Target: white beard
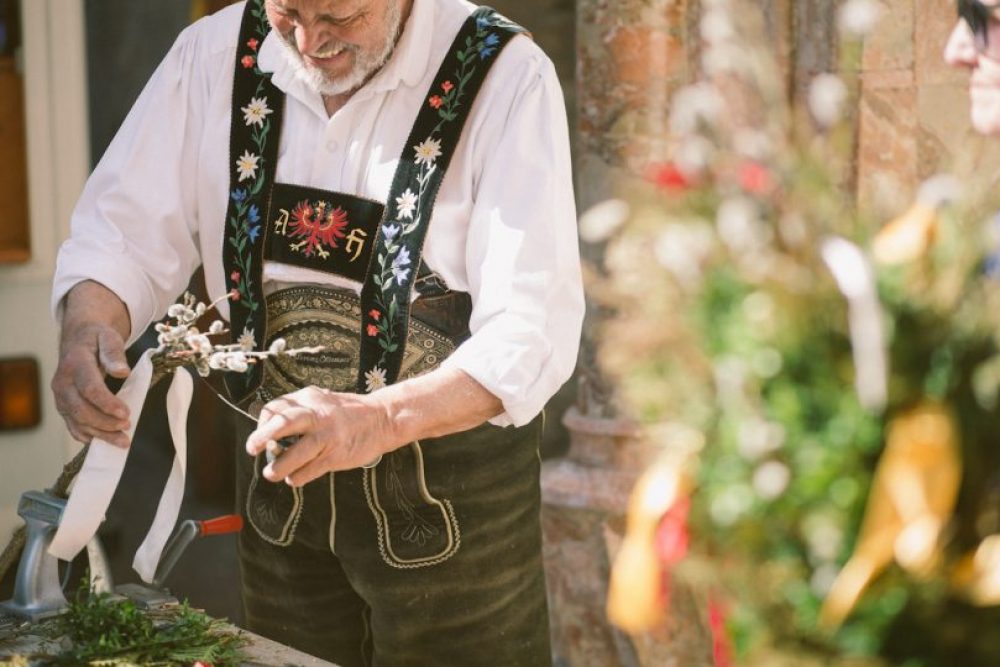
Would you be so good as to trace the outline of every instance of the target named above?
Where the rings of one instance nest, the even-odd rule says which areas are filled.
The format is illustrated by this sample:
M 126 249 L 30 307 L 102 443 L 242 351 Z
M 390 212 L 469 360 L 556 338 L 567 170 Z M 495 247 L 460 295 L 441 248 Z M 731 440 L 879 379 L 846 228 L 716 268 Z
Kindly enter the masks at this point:
M 294 69 L 296 77 L 312 90 L 323 96 L 336 96 L 351 92 L 359 88 L 384 66 L 393 53 L 401 28 L 401 0 L 390 0 L 387 10 L 386 23 L 388 36 L 380 51 L 373 53 L 360 51 L 359 46 L 333 41 L 323 46 L 326 51 L 341 47 L 353 56 L 354 64 L 350 72 L 343 77 L 332 80 L 321 70 L 306 63 L 294 40 L 292 35 L 278 35 L 285 56 Z

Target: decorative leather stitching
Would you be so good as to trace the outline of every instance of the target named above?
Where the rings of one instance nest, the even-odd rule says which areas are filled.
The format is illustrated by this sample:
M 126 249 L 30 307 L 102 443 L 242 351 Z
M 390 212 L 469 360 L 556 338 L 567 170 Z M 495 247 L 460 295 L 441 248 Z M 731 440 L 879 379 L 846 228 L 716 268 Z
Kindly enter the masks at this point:
M 445 562 L 457 552 L 461 544 L 461 531 L 452 504 L 448 499 L 438 500 L 431 495 L 426 484 L 422 450 L 419 442 L 413 442 L 410 446 L 413 450 L 417 464 L 416 471 L 419 491 L 424 502 L 438 507 L 443 513 L 448 534 L 447 546 L 439 553 L 422 558 L 406 559 L 400 557 L 394 552 L 386 511 L 379 498 L 376 475 L 379 468 L 388 465 L 385 461 L 377 467 L 364 470 L 363 483 L 367 502 L 377 524 L 378 549 L 384 562 L 397 569 L 412 569 L 431 566 Z M 407 509 L 399 506 L 400 502 L 397 498 L 397 508 L 405 513 Z M 405 539 L 401 534 L 400 539 Z

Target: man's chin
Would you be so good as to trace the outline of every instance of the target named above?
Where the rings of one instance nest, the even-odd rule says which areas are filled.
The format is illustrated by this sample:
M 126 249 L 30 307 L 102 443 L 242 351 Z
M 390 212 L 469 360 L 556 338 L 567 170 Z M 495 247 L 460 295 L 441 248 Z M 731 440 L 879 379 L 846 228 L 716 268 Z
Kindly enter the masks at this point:
M 327 96 L 338 95 L 349 92 L 357 87 L 358 83 L 354 82 L 358 78 L 353 70 L 349 70 L 344 76 L 334 77 L 324 71 L 306 64 L 300 71 L 302 78 L 309 88 L 318 94 Z

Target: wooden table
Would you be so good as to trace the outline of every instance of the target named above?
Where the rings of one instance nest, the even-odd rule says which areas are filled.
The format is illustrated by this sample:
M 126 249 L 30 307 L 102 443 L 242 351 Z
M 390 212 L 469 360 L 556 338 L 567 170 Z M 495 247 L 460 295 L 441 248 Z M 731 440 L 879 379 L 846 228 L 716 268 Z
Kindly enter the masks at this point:
M 249 640 L 242 650 L 247 659 L 241 665 L 256 667 L 266 666 L 271 667 L 337 667 L 334 664 L 295 650 L 273 641 L 243 630 L 241 634 Z M 0 639 L 0 666 L 12 656 L 29 654 L 46 651 L 46 644 L 51 646 L 54 641 L 50 636 L 44 636 L 45 621 L 38 625 L 39 634 L 28 630 L 8 640 Z M 239 631 L 235 626 L 231 626 L 234 632 Z

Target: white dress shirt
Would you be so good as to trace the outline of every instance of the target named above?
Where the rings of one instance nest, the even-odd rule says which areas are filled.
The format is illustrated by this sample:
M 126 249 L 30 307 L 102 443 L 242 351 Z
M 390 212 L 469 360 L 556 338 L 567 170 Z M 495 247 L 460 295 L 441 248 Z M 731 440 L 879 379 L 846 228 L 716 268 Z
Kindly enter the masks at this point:
M 491 421 L 498 425 L 522 425 L 531 420 L 572 373 L 577 355 L 583 305 L 566 115 L 560 87 L 552 63 L 530 39 L 519 35 L 501 52 L 478 96 L 438 196 L 424 246 L 423 261 L 453 289 L 469 292 L 473 303 L 469 339 L 442 365 L 463 370 L 503 402 L 505 412 Z M 126 304 L 131 320 L 131 342 L 164 313 L 185 287 L 192 272 L 204 261 L 208 293 L 214 298 L 226 292 L 222 261 L 223 226 L 230 183 L 229 131 L 236 46 L 243 3 L 199 21 L 183 31 L 150 80 L 87 183 L 71 219 L 71 236 L 59 251 L 52 305 L 58 318 L 63 297 L 79 281 L 90 279 L 109 287 Z M 331 118 L 320 97 L 297 78 L 273 32 L 259 45 L 259 66 L 287 96 L 275 181 L 337 191 L 385 202 L 407 136 L 453 38 L 476 6 L 462 0 L 416 0 L 391 60 Z M 336 283 L 332 276 L 270 261 L 264 265 L 264 283 Z

